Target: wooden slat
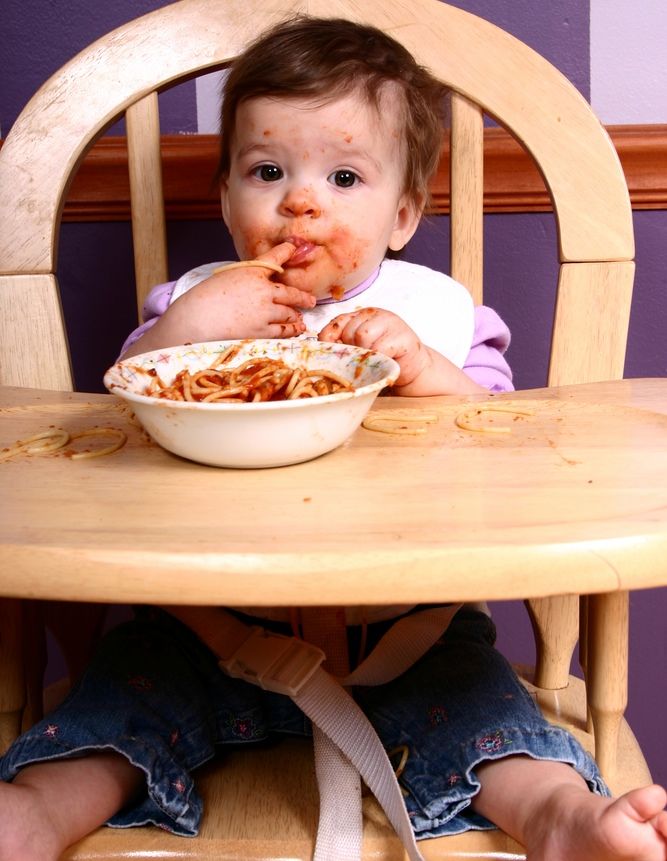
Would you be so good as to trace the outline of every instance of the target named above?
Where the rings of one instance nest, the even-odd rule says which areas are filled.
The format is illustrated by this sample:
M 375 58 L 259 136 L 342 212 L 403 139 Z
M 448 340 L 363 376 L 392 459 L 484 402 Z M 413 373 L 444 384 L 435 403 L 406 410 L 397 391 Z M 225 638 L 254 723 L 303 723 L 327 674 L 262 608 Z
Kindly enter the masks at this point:
M 40 386 L 55 390 L 72 391 L 73 381 L 57 281 L 54 275 L 23 275 L 19 276 L 0 276 L 0 384 L 36 388 Z
M 483 176 L 484 172 L 483 133 L 483 115 L 479 107 L 455 92 L 451 100 L 451 147 L 450 184 L 451 204 L 450 234 L 451 276 L 466 286 L 472 294 L 475 304 L 482 304 L 483 298 Z
M 552 386 L 623 378 L 625 351 L 634 272 L 634 262 L 613 262 L 609 263 L 574 263 L 561 265 L 549 371 L 548 384 Z
M 158 98 L 156 93 L 152 93 L 128 108 L 126 115 L 128 156 L 136 287 L 138 311 L 140 319 L 145 298 L 153 286 L 168 280 L 167 245 L 160 145 Z

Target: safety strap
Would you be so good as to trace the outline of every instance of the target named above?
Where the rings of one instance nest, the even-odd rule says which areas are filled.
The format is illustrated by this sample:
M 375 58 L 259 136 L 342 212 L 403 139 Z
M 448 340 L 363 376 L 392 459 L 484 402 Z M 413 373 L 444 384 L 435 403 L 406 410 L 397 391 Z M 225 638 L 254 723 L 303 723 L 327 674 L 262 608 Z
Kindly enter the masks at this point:
M 313 861 L 328 861 L 333 858 L 339 858 L 343 861 L 356 861 L 360 860 L 363 831 L 361 800 L 361 781 L 359 771 L 342 753 L 334 741 L 312 719 L 315 766 L 319 793 L 319 816 Z M 334 677 L 343 678 L 350 674 L 350 666 L 345 607 L 319 606 L 301 609 L 298 614 L 301 639 L 322 650 L 327 657 L 321 668 Z M 302 710 L 309 707 L 304 703 Z
M 424 655 L 442 635 L 461 604 L 419 611 L 402 617 L 390 628 L 367 658 L 351 674 L 337 680 L 320 667 L 326 657 L 322 650 L 305 641 L 272 633 L 256 626 L 248 629 L 248 637 L 228 660 L 219 661 L 221 668 L 230 676 L 242 678 L 265 689 L 290 696 L 311 720 L 313 728 L 318 786 L 320 793 L 320 817 L 314 861 L 358 861 L 361 856 L 362 829 L 360 776 L 375 796 L 402 842 L 411 861 L 423 861 L 417 846 L 402 795 L 392 765 L 372 725 L 345 688 L 354 685 L 372 686 L 386 683 L 398 677 Z

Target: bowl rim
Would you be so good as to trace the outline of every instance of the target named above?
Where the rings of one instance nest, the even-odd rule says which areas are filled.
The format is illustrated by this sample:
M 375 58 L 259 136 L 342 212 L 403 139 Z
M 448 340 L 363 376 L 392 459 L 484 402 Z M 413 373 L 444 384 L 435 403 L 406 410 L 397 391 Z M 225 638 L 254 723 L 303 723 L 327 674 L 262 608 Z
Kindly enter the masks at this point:
M 103 382 L 109 392 L 134 403 L 148 405 L 158 408 L 181 409 L 211 412 L 241 411 L 247 413 L 250 409 L 254 412 L 306 408 L 310 406 L 361 398 L 393 384 L 400 374 L 400 367 L 394 359 L 378 351 L 335 342 L 316 342 L 332 352 L 338 347 L 345 350 L 380 357 L 387 365 L 386 373 L 382 378 L 352 390 L 309 398 L 287 399 L 272 401 L 233 403 L 212 403 L 197 401 L 182 401 L 165 398 L 158 398 L 138 393 L 112 382 L 107 382 L 109 376 L 116 367 L 131 363 L 136 363 L 156 355 L 185 348 L 194 349 L 206 345 L 263 344 L 281 344 L 298 345 L 313 339 L 295 339 L 228 339 L 188 344 L 175 345 L 138 354 L 127 359 L 121 359 L 108 368 L 104 375 Z

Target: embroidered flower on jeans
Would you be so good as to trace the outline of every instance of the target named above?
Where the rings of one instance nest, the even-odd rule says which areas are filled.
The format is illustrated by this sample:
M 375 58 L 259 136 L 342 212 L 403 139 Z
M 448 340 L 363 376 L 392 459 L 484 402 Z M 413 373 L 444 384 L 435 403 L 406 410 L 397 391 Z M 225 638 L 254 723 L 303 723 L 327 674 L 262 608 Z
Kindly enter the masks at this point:
M 433 728 L 447 722 L 448 718 L 446 709 L 442 706 L 431 706 L 428 711 L 429 722 Z
M 175 788 L 177 792 L 181 793 L 181 794 L 185 792 L 186 786 L 183 780 L 179 779 L 175 781 L 172 781 L 171 785 Z
M 44 730 L 42 734 L 51 739 L 56 738 L 59 730 L 59 726 L 54 724 L 48 724 Z
M 230 721 L 231 730 L 234 735 L 240 738 L 247 739 L 256 738 L 260 736 L 260 734 L 253 720 L 249 718 L 232 718 Z
M 450 787 L 452 787 L 461 781 L 461 775 L 457 774 L 451 774 L 448 779 L 447 782 Z
M 478 740 L 476 744 L 477 749 L 486 753 L 495 753 L 502 749 L 505 746 L 513 744 L 510 740 L 506 739 L 502 731 L 499 730 L 494 733 L 487 735 Z

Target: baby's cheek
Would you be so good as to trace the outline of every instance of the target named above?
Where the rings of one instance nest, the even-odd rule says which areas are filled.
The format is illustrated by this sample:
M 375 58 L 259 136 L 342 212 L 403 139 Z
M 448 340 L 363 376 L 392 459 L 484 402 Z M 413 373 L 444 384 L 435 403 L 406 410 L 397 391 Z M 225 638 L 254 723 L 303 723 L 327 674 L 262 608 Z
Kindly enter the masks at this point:
M 250 224 L 239 218 L 236 222 L 232 222 L 230 228 L 233 235 L 237 251 L 243 259 L 254 259 L 272 248 L 274 243 L 268 238 L 271 234 L 266 224 L 254 222 Z
M 255 259 L 261 255 L 269 251 L 273 246 L 266 238 L 244 233 L 243 238 L 244 257 L 247 259 Z
M 358 239 L 346 228 L 338 227 L 333 230 L 330 238 L 329 247 L 332 260 L 341 273 L 355 273 L 364 262 L 371 243 Z

